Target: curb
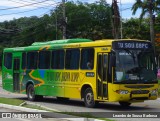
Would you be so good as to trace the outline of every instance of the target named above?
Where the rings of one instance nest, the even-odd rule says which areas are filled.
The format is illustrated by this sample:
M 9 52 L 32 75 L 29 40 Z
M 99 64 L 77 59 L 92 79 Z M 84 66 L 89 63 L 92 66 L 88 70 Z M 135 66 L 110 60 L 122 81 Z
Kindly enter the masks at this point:
M 41 110 L 29 108 L 18 106 L 11 105 L 5 104 L 0 103 L 0 107 L 5 108 L 7 108 L 19 111 L 32 112 L 48 112 L 50 111 Z
M 20 105 L 23 106 L 25 104 L 29 104 L 33 105 L 46 109 L 46 110 L 50 110 L 56 112 L 62 112 L 60 111 L 55 109 L 49 108 L 45 106 L 40 105 L 35 103 L 29 102 L 23 102 L 25 103 Z M 49 112 L 50 111 L 48 111 L 48 112 Z
M 44 115 L 49 117 L 50 118 L 54 118 L 52 119 L 56 118 L 69 121 L 104 121 L 102 120 L 91 118 L 85 118 L 72 115 L 65 114 L 59 113 L 57 113 L 61 111 L 56 112 L 52 112 L 48 111 L 35 109 L 29 108 L 18 106 L 11 105 L 5 104 L 0 103 L 0 107 L 5 108 L 12 109 L 18 111 L 22 111 L 22 113 L 27 112 L 31 112 L 36 113 L 34 112 L 41 113 L 47 113 Z M 36 105 L 41 107 L 44 108 L 49 109 L 47 110 L 58 111 L 54 109 L 53 109 L 43 106 L 36 104 Z M 30 104 L 35 105 L 35 104 L 26 102 L 23 104 Z M 62 117 L 66 117 L 67 118 L 62 118 Z
M 157 98 L 158 101 L 160 101 L 160 98 Z

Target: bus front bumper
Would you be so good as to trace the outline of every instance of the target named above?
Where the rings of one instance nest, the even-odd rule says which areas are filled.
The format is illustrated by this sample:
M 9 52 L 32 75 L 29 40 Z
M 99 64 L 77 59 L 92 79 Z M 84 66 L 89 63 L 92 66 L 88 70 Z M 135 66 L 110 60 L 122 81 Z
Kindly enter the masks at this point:
M 143 90 L 140 92 L 138 89 L 137 92 L 139 91 L 139 94 L 137 93 L 138 94 L 134 94 L 130 92 L 126 91 L 122 90 L 124 91 L 120 90 L 122 91 L 116 91 L 114 94 L 114 98 L 113 96 L 112 101 L 117 102 L 121 101 L 128 102 L 143 102 L 145 100 L 153 100 L 157 99 L 158 95 L 157 91 L 156 90 L 156 89 L 152 91 L 149 91 L 147 94 L 140 94 L 141 93 L 143 92 Z

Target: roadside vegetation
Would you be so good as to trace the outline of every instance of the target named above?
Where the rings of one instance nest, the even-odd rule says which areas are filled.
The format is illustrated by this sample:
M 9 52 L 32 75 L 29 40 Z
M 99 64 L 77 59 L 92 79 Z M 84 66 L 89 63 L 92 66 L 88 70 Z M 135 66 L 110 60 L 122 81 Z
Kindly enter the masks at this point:
M 39 105 L 29 104 L 25 103 L 21 106 L 24 107 L 33 109 L 44 110 L 51 112 L 52 112 L 52 111 L 45 108 Z
M 91 4 L 89 3 L 84 3 L 79 1 L 77 2 L 69 2 L 71 1 L 66 2 L 66 12 L 67 22 L 63 21 L 62 8 L 63 8 L 61 4 L 57 6 L 54 10 L 50 11 L 50 15 L 46 14 L 42 15 L 42 17 L 33 16 L 29 17 L 23 17 L 9 21 L 0 22 L 0 39 L 1 37 L 0 44 L 0 57 L 2 59 L 2 53 L 3 49 L 8 47 L 27 46 L 31 45 L 34 42 L 42 41 L 46 41 L 62 39 L 63 26 L 66 25 L 67 29 L 67 38 L 86 38 L 94 40 L 108 38 L 114 38 L 113 31 L 113 24 L 112 22 L 114 14 L 113 13 L 112 6 L 105 1 L 101 0 Z M 148 16 L 142 19 L 137 18 L 133 18 L 123 19 L 122 23 L 123 29 L 123 38 L 127 38 L 134 39 L 132 38 L 141 39 L 145 39 L 150 40 L 150 27 L 149 25 L 150 21 Z M 154 11 L 156 15 L 154 19 L 154 27 L 156 32 L 160 32 L 160 12 Z M 139 6 L 141 9 L 141 4 L 133 7 L 135 12 Z M 159 6 L 159 3 L 155 4 Z M 0 58 L 0 63 L 2 62 Z M 145 11 L 149 9 L 143 10 Z M 146 7 L 146 5 L 143 6 Z
M 160 78 L 158 81 L 159 85 L 158 90 L 158 95 L 160 98 Z
M 0 103 L 12 105 L 24 107 L 34 109 L 42 110 L 55 113 L 59 114 L 57 113 L 63 114 L 70 115 L 78 117 L 88 118 L 92 118 L 108 121 L 112 121 L 112 120 L 105 118 L 99 118 L 94 116 L 89 113 L 82 113 L 68 112 L 59 112 L 54 110 L 48 109 L 42 106 L 34 104 L 29 104 L 27 103 L 23 100 L 8 98 L 0 97 Z
M 17 99 L 8 98 L 0 97 L 0 103 L 12 105 L 18 106 L 23 103 L 25 102 L 25 101 Z

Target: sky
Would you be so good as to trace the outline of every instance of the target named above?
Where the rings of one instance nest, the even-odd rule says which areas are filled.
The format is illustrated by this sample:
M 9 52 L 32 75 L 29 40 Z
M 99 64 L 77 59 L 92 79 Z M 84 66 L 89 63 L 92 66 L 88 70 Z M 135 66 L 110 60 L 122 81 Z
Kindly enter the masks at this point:
M 45 14 L 49 14 L 51 9 L 53 9 L 63 1 L 61 0 L 0 0 L 0 22 L 7 21 L 15 19 L 22 17 L 38 16 L 39 17 L 43 16 Z M 139 17 L 139 15 L 140 11 L 137 12 L 136 15 L 133 16 L 130 8 L 131 8 L 135 0 L 117 0 L 118 2 L 119 7 L 121 11 L 122 18 L 128 18 L 135 17 Z M 99 0 L 80 0 L 78 1 L 92 3 Z M 108 4 L 111 4 L 112 2 L 112 0 L 106 0 Z M 78 0 L 65 0 L 68 1 L 72 1 L 76 2 Z M 121 2 L 121 6 L 120 4 Z

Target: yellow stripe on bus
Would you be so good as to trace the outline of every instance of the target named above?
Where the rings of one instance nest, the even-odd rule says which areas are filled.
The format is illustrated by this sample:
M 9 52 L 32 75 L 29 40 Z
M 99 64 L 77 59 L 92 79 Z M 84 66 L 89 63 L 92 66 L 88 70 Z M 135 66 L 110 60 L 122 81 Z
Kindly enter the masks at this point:
M 29 74 L 30 77 L 35 80 L 40 82 L 41 83 L 34 86 L 35 87 L 39 86 L 43 84 L 44 84 L 44 80 L 40 79 L 41 78 L 37 78 L 33 76 L 32 77 L 32 73 L 35 71 L 33 69 Z
M 47 51 L 50 47 L 50 45 L 46 45 L 48 46 L 44 46 L 39 49 L 40 50 L 46 49 Z

